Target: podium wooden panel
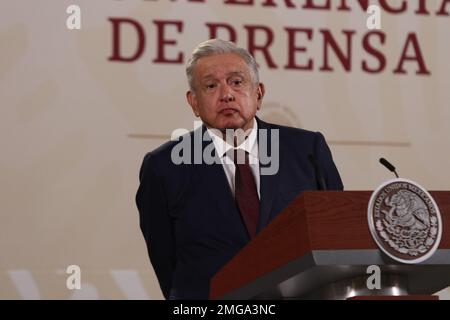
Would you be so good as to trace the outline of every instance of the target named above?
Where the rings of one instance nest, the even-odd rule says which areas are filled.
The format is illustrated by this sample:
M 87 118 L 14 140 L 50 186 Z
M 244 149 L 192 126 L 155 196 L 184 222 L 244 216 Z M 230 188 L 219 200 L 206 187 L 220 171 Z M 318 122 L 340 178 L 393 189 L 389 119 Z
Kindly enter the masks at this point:
M 436 201 L 442 215 L 443 231 L 441 243 L 436 253 L 428 260 L 417 265 L 407 265 L 396 262 L 381 253 L 371 236 L 367 220 L 367 208 L 371 192 L 367 191 L 330 191 L 322 192 L 313 191 L 302 193 L 285 209 L 251 242 L 245 247 L 212 278 L 210 298 L 215 299 L 241 299 L 262 298 L 283 299 L 307 297 L 310 292 L 328 284 L 348 278 L 366 275 L 366 266 L 375 264 L 381 266 L 383 273 L 398 274 L 408 279 L 409 293 L 420 295 L 428 295 L 450 285 L 450 192 L 442 191 L 430 192 Z

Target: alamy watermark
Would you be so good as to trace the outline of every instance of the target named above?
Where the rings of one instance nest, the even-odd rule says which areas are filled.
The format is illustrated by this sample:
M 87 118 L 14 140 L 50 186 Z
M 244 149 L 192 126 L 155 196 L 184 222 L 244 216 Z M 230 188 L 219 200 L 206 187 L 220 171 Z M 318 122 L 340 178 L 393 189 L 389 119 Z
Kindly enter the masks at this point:
M 66 13 L 70 15 L 66 18 L 66 25 L 67 29 L 72 30 L 80 30 L 81 28 L 81 8 L 77 5 L 69 5 L 66 10 Z
M 215 145 L 211 136 L 207 129 L 203 132 L 199 127 L 201 121 L 194 121 L 194 128 L 198 128 L 192 134 L 186 129 L 178 129 L 174 130 L 171 136 L 172 141 L 179 141 L 173 148 L 171 154 L 171 162 L 177 165 L 186 164 L 221 164 L 220 155 L 216 155 Z M 261 175 L 274 175 L 278 173 L 280 159 L 279 152 L 279 129 L 262 129 L 258 128 L 258 155 Z M 227 129 L 223 131 L 215 129 L 210 129 L 216 136 L 221 137 L 216 143 L 223 143 L 223 150 L 227 149 L 227 144 L 238 148 L 249 147 L 250 139 L 246 139 L 250 130 L 245 131 L 241 129 Z M 244 156 L 238 156 L 237 161 L 238 165 L 244 163 Z M 225 163 L 233 163 L 233 160 L 229 157 L 224 157 Z M 250 158 L 250 165 L 252 163 Z
M 366 273 L 371 275 L 367 278 L 366 285 L 369 290 L 381 290 L 381 269 L 379 266 L 375 265 L 371 265 L 367 267 Z
M 69 275 L 66 280 L 66 285 L 67 289 L 72 290 L 80 290 L 81 288 L 81 268 L 77 265 L 71 265 L 67 267 L 66 272 Z
M 367 9 L 367 13 L 369 16 L 366 21 L 366 25 L 369 30 L 381 30 L 382 26 L 381 19 L 381 8 L 377 5 L 370 5 Z

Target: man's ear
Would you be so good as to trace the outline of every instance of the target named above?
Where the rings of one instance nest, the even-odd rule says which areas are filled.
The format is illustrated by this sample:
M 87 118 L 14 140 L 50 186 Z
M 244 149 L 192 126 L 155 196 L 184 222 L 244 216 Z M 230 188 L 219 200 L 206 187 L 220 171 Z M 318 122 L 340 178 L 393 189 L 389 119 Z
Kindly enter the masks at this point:
M 187 101 L 191 107 L 196 117 L 199 117 L 198 104 L 198 102 L 196 96 L 193 92 L 189 90 L 186 94 Z
M 265 94 L 265 87 L 263 83 L 259 83 L 258 85 L 257 92 L 257 108 L 259 111 L 262 105 L 262 101 Z

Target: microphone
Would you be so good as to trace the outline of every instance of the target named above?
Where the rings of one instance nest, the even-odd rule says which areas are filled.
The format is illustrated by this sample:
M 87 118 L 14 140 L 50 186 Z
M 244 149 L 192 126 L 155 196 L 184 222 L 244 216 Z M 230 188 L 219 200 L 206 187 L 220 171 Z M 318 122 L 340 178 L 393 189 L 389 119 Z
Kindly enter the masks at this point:
M 398 173 L 397 175 L 396 169 L 391 163 L 384 158 L 380 158 L 379 161 L 380 163 L 390 171 L 394 173 L 397 178 L 399 178 Z
M 317 183 L 318 189 L 323 191 L 327 190 L 326 183 L 321 171 L 317 163 L 315 158 L 312 153 L 308 154 L 308 158 L 313 167 L 315 171 L 317 180 L 316 183 Z

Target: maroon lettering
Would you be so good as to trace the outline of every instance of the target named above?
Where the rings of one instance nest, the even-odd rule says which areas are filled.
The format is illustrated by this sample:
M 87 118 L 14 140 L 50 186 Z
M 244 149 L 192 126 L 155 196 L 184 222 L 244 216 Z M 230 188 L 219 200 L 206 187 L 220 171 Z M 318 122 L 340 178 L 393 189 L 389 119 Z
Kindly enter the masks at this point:
M 405 12 L 407 8 L 407 4 L 406 0 L 402 1 L 401 7 L 400 8 L 396 8 L 390 7 L 392 6 L 388 4 L 388 0 L 379 0 L 381 7 L 386 11 L 390 13 L 397 14 L 399 14 Z
M 297 34 L 306 34 L 307 40 L 312 40 L 313 36 L 313 29 L 295 28 L 285 28 L 288 34 L 288 62 L 284 69 L 312 70 L 313 70 L 313 59 L 308 59 L 306 64 L 300 65 L 296 63 L 296 52 L 306 52 L 307 48 L 303 46 L 297 46 L 295 40 Z
M 263 5 L 261 6 L 266 7 L 277 7 L 277 5 L 274 0 L 267 0 L 261 4 Z M 295 4 L 293 4 L 291 0 L 286 0 L 284 1 L 287 8 L 295 8 Z
M 331 47 L 337 56 L 341 63 L 344 69 L 348 72 L 352 69 L 351 65 L 352 57 L 352 38 L 355 33 L 355 31 L 346 30 L 342 31 L 346 36 L 347 49 L 347 53 L 345 55 L 339 47 L 330 30 L 322 29 L 320 31 L 323 35 L 324 42 L 323 57 L 323 66 L 319 69 L 322 71 L 333 71 L 334 69 L 330 66 L 329 61 L 329 47 Z
M 347 0 L 341 0 L 341 4 L 337 9 L 337 10 L 342 11 L 349 11 L 353 10 L 347 5 Z M 366 12 L 368 8 L 369 4 L 369 0 L 358 0 L 359 4 L 361 9 Z M 353 4 L 355 0 L 351 0 L 352 2 Z
M 110 18 L 107 20 L 111 21 L 113 29 L 112 32 L 112 53 L 108 60 L 113 61 L 128 62 L 132 62 L 136 60 L 141 56 L 144 51 L 145 47 L 145 34 L 143 29 L 140 24 L 136 21 L 132 19 L 126 18 Z M 137 36 L 137 44 L 136 49 L 132 55 L 125 57 L 120 50 L 121 46 L 121 40 L 120 36 L 121 32 L 121 26 L 126 24 L 131 25 L 135 29 Z
M 252 0 L 225 0 L 224 3 L 225 4 L 242 5 L 254 5 L 254 1 Z
M 266 61 L 269 68 L 277 68 L 277 66 L 274 62 L 269 52 L 269 48 L 273 42 L 274 38 L 273 31 L 269 28 L 265 26 L 248 25 L 244 25 L 244 27 L 248 33 L 248 49 L 250 53 L 254 56 L 257 51 L 261 51 Z M 260 31 L 264 33 L 266 38 L 265 44 L 261 45 L 256 44 L 256 31 Z
M 370 42 L 370 38 L 377 36 L 380 41 L 380 43 L 384 45 L 387 36 L 383 33 L 378 31 L 373 31 L 368 33 L 364 36 L 362 45 L 365 51 L 372 56 L 378 61 L 378 67 L 370 67 L 367 61 L 363 59 L 362 66 L 362 70 L 368 73 L 374 73 L 372 74 L 383 72 L 386 66 L 386 59 L 384 55 L 378 50 L 373 47 Z
M 417 39 L 416 34 L 410 33 L 406 41 L 404 49 L 397 68 L 394 70 L 394 74 L 405 74 L 408 72 L 404 68 L 404 63 L 407 61 L 417 61 L 419 68 L 416 72 L 417 75 L 431 75 L 430 71 L 427 69 L 421 50 L 419 43 Z M 408 51 L 410 44 L 414 51 L 414 55 L 408 55 Z
M 330 0 L 326 0 L 325 4 L 320 5 L 315 3 L 315 1 L 313 0 L 306 0 L 306 2 L 303 6 L 302 8 L 305 9 L 311 9 L 326 10 L 330 10 L 331 8 L 330 4 Z
M 429 15 L 429 11 L 427 10 L 426 3 L 427 0 L 419 0 L 419 7 L 415 12 L 416 14 L 421 15 Z
M 449 12 L 445 10 L 448 4 L 450 4 L 450 0 L 444 0 L 440 9 L 437 13 L 437 15 L 441 15 L 446 16 L 450 15 L 450 13 Z
M 183 21 L 170 21 L 154 20 L 153 22 L 157 28 L 157 55 L 153 62 L 158 63 L 170 63 L 179 64 L 183 63 L 183 53 L 179 52 L 176 58 L 170 59 L 166 57 L 165 51 L 165 47 L 172 45 L 172 46 L 177 44 L 176 40 L 168 40 L 165 36 L 166 26 L 171 26 L 169 25 L 175 26 L 178 32 L 181 33 L 183 29 Z

